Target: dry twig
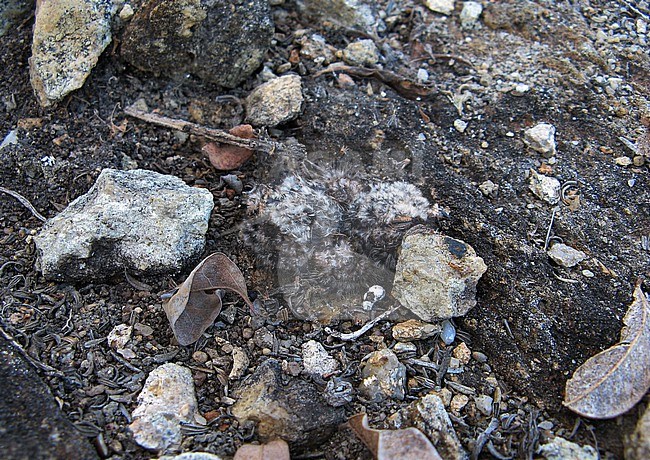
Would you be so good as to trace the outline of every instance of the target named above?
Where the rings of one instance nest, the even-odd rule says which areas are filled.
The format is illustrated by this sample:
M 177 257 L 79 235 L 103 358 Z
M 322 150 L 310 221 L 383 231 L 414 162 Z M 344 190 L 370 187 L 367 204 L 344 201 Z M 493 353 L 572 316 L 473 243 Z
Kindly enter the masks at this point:
M 28 200 L 20 194 L 16 192 L 6 188 L 0 186 L 0 191 L 9 195 L 15 198 L 24 206 L 38 219 L 44 223 L 47 219 L 41 214 L 40 214 Z

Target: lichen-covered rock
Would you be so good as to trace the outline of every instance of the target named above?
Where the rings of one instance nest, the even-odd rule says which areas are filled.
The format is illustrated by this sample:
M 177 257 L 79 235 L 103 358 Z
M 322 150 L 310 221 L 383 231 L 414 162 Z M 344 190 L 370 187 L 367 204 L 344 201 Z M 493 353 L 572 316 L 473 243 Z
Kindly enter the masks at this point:
M 173 363 L 167 363 L 157 368 L 150 373 L 138 398 L 138 405 L 132 414 L 134 420 L 129 427 L 133 434 L 136 442 L 143 447 L 157 451 L 170 449 L 179 445 L 182 437 L 181 428 L 181 422 L 194 423 L 198 410 L 198 405 L 195 393 L 193 376 L 189 369 Z
M 379 402 L 389 398 L 400 400 L 404 399 L 406 383 L 406 368 L 399 360 L 393 351 L 389 349 L 383 349 L 370 354 L 362 370 L 362 380 L 358 390 L 371 401 Z
M 257 432 L 262 442 L 280 437 L 294 446 L 303 446 L 316 445 L 328 438 L 337 426 L 344 421 L 345 413 L 342 408 L 334 408 L 326 403 L 322 392 L 313 385 L 304 380 L 283 376 L 280 365 L 277 360 L 269 359 L 261 364 L 251 376 L 244 380 L 234 394 L 238 401 L 232 406 L 232 414 L 242 422 L 246 420 L 253 420 L 257 422 Z
M 423 227 L 415 227 L 404 237 L 398 260 L 392 294 L 401 304 L 424 321 L 436 321 L 464 315 L 476 305 L 476 284 L 487 268 L 482 258 L 478 257 L 471 246 L 461 241 L 429 230 Z
M 239 84 L 260 66 L 270 45 L 274 30 L 268 0 L 251 0 L 244 2 L 233 0 L 226 1 L 208 0 L 148 0 L 133 16 L 124 33 L 121 51 L 122 57 L 133 66 L 155 74 L 176 77 L 192 73 L 207 81 L 231 88 Z
M 303 104 L 302 85 L 300 76 L 296 75 L 287 75 L 274 79 L 257 87 L 247 98 L 247 121 L 256 126 L 273 127 L 296 118 L 301 113 Z
M 213 195 L 207 190 L 189 187 L 179 178 L 144 170 L 119 171 L 105 168 L 89 191 L 75 200 L 61 213 L 46 222 L 35 241 L 39 256 L 40 268 L 46 278 L 56 280 L 104 279 L 125 270 L 132 273 L 145 274 L 167 273 L 179 270 L 199 256 L 204 248 L 209 216 L 213 207 Z
M 323 377 L 333 373 L 338 367 L 338 363 L 325 349 L 322 344 L 314 340 L 310 340 L 302 345 L 302 349 L 303 365 L 306 372 L 313 375 L 317 375 Z
M 30 68 L 30 80 L 40 104 L 44 106 L 49 106 L 58 101 L 72 91 L 81 87 L 97 62 L 101 54 L 111 41 L 111 19 L 115 12 L 115 6 L 113 0 L 65 0 L 51 1 L 39 0 L 37 5 L 32 47 L 32 55 L 29 60 Z

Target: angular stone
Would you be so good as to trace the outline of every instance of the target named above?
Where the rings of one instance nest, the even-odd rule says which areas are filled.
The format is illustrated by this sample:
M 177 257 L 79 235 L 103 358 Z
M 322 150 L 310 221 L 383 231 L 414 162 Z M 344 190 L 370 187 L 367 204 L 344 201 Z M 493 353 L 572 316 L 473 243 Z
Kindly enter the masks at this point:
M 559 265 L 570 268 L 578 264 L 587 258 L 587 255 L 583 252 L 575 249 L 565 244 L 559 243 L 554 243 L 547 252 L 547 253 L 550 258 Z
M 545 157 L 551 157 L 555 155 L 556 149 L 555 134 L 556 130 L 554 126 L 548 123 L 539 123 L 539 124 L 529 129 L 524 132 L 524 142 L 532 149 L 540 153 Z
M 463 4 L 463 8 L 460 15 L 461 26 L 464 28 L 471 28 L 475 25 L 479 18 L 483 10 L 483 7 L 481 3 L 473 1 L 464 1 Z
M 303 365 L 306 372 L 323 377 L 333 373 L 338 367 L 338 362 L 326 352 L 322 344 L 313 340 L 310 340 L 302 345 L 302 349 Z
M 478 257 L 472 247 L 461 241 L 429 230 L 423 227 L 415 227 L 404 237 L 398 260 L 392 294 L 401 304 L 424 321 L 436 321 L 464 315 L 476 305 L 476 284 L 487 268 L 482 258 Z
M 368 39 L 364 39 L 349 44 L 343 51 L 343 59 L 348 65 L 370 67 L 375 65 L 379 59 L 379 52 L 373 40 Z
M 581 446 L 577 444 L 560 437 L 556 437 L 548 443 L 539 446 L 537 453 L 547 460 L 596 460 L 600 457 L 595 449 L 590 446 Z
M 181 429 L 181 422 L 195 422 L 198 406 L 194 388 L 194 383 L 191 370 L 172 363 L 167 363 L 157 368 L 150 373 L 138 398 L 138 405 L 132 414 L 133 420 L 129 428 L 133 433 L 135 441 L 144 448 L 158 451 L 176 447 L 180 444 L 182 436 Z
M 530 171 L 531 175 L 529 181 L 529 189 L 539 198 L 552 205 L 556 204 L 560 201 L 561 195 L 561 184 L 556 178 L 543 175 L 538 173 L 532 169 Z
M 0 334 L 0 408 L 0 457 L 7 459 L 25 460 L 32 459 L 99 459 L 95 450 L 91 445 L 70 422 L 60 410 L 56 400 L 31 364 L 23 356 L 18 349 Z
M 40 267 L 46 278 L 56 280 L 102 279 L 125 271 L 141 274 L 167 273 L 179 270 L 203 252 L 210 213 L 213 207 L 213 196 L 208 190 L 189 187 L 181 179 L 145 170 L 119 171 L 111 169 L 104 169 L 89 192 L 75 200 L 60 214 L 46 222 L 35 241 L 39 256 Z
M 290 74 L 272 80 L 259 86 L 248 96 L 246 105 L 248 114 L 246 120 L 253 125 L 258 126 L 273 127 L 294 119 L 301 113 L 303 101 L 301 78 L 297 75 Z
M 220 460 L 223 458 L 214 454 L 206 452 L 187 452 L 174 456 L 170 455 L 166 455 L 158 458 L 158 460 Z
M 115 12 L 115 6 L 113 0 L 64 0 L 54 1 L 38 0 L 37 5 L 32 47 L 32 55 L 29 60 L 31 84 L 41 105 L 47 107 L 60 100 L 70 92 L 81 87 L 97 62 L 101 54 L 111 41 L 111 19 Z
M 370 354 L 362 370 L 362 380 L 359 386 L 359 391 L 366 397 L 372 401 L 379 402 L 389 398 L 403 400 L 405 395 L 406 379 L 406 368 L 399 360 L 393 351 L 389 349 L 383 349 Z
M 270 45 L 274 30 L 268 0 L 235 1 L 195 0 L 149 0 L 137 11 L 126 28 L 123 38 L 121 55 L 128 62 L 139 69 L 161 75 L 179 77 L 187 73 L 192 73 L 207 81 L 231 88 L 235 87 L 255 71 L 261 64 Z
M 396 324 L 392 329 L 392 335 L 395 340 L 403 341 L 405 342 L 425 339 L 441 333 L 441 324 L 431 324 L 421 321 L 412 319 L 401 323 Z
M 461 443 L 455 431 L 442 399 L 438 395 L 429 394 L 419 400 L 412 403 L 392 417 L 391 422 L 394 427 L 398 429 L 409 427 L 415 427 L 424 433 L 431 441 L 441 457 L 447 460 L 466 460 L 470 457 L 463 448 Z
M 345 411 L 341 408 L 333 408 L 326 403 L 323 397 L 323 392 L 307 381 L 282 375 L 281 367 L 277 360 L 269 359 L 258 366 L 255 372 L 243 381 L 234 394 L 238 401 L 232 406 L 232 413 L 242 422 L 249 420 L 258 421 L 257 430 L 260 440 L 265 441 L 280 437 L 293 446 L 306 447 L 319 444 L 330 436 L 338 424 L 342 423 L 345 418 Z
M 425 0 L 425 5 L 432 11 L 446 15 L 449 15 L 453 13 L 455 6 L 455 0 Z

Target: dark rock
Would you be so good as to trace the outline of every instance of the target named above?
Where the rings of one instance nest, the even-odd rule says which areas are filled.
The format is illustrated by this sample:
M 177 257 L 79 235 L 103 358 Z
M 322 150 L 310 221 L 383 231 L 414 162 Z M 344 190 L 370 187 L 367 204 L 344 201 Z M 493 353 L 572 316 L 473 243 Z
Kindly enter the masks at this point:
M 81 435 L 60 410 L 56 401 L 33 367 L 7 339 L 0 335 L 0 390 L 2 394 L 0 401 L 0 451 L 3 458 L 16 460 L 27 459 L 95 459 L 99 457 L 88 441 Z
M 344 422 L 345 416 L 343 408 L 333 408 L 325 402 L 322 392 L 306 381 L 282 375 L 281 367 L 277 360 L 269 359 L 260 365 L 254 373 L 244 381 L 236 391 L 234 396 L 238 399 L 231 411 L 240 421 L 251 420 L 258 422 L 257 429 L 260 440 L 264 441 L 279 437 L 287 441 L 294 447 L 307 447 L 319 444 L 330 436 L 338 424 Z
M 121 54 L 124 59 L 137 68 L 160 75 L 180 76 L 190 72 L 205 80 L 227 87 L 235 87 L 260 66 L 269 47 L 274 29 L 267 0 L 242 1 L 238 0 L 223 1 L 209 0 L 149 0 L 135 14 L 124 33 Z

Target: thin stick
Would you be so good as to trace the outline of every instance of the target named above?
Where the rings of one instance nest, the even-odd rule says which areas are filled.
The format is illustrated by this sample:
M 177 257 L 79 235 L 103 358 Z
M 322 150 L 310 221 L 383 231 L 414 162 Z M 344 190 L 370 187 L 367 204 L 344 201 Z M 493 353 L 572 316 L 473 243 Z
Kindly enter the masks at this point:
M 20 194 L 14 191 L 5 188 L 0 186 L 0 191 L 9 195 L 15 198 L 24 206 L 38 219 L 43 222 L 47 221 L 47 218 L 40 214 L 28 200 Z
M 554 221 L 557 209 L 558 208 L 554 208 L 552 214 L 549 226 L 547 232 L 545 240 L 544 251 L 546 252 L 548 248 L 550 242 L 550 238 Z
M 385 319 L 400 308 L 403 305 L 398 304 L 393 307 L 375 318 L 371 320 L 358 330 L 354 332 L 350 333 L 341 333 L 333 330 L 327 327 L 324 329 L 327 333 L 336 338 L 344 341 L 348 341 L 355 340 L 369 330 L 376 324 L 381 321 Z
M 202 136 L 213 141 L 259 151 L 269 153 L 278 148 L 281 144 L 270 141 L 255 139 L 246 139 L 233 135 L 226 131 L 218 129 L 210 128 L 180 119 L 176 119 L 148 112 L 141 111 L 131 106 L 124 109 L 126 114 L 149 123 L 164 127 L 197 135 Z

